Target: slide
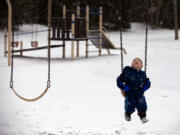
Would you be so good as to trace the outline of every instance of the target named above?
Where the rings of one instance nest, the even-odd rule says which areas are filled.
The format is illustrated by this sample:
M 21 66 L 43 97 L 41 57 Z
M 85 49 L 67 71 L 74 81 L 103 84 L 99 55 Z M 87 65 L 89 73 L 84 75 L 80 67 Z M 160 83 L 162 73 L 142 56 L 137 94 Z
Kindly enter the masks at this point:
M 96 30 L 90 30 L 88 34 L 88 38 L 93 44 L 94 45 L 98 48 L 99 48 L 100 33 L 100 31 Z M 106 35 L 103 31 L 102 34 L 102 48 L 105 49 L 121 49 L 116 47 L 115 46 Z

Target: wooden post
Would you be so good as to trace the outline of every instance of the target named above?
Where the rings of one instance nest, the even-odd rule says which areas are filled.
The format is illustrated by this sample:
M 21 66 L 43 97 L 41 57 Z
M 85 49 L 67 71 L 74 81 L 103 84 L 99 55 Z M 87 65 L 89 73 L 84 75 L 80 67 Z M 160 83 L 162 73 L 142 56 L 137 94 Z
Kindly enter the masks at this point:
M 177 0 L 173 0 L 174 10 L 174 22 L 175 36 L 175 40 L 178 40 L 179 36 L 178 35 L 178 19 L 177 6 Z
M 112 54 L 110 53 L 110 49 L 107 49 L 108 55 Z
M 4 31 L 4 57 L 7 57 L 7 52 L 6 54 L 7 50 L 7 28 L 5 28 Z
M 108 32 L 108 30 L 103 27 L 102 28 L 103 32 Z M 108 55 L 112 54 L 110 53 L 110 49 L 106 49 L 108 53 Z
M 71 37 L 72 39 L 71 44 L 72 42 L 71 47 L 71 60 L 74 60 L 74 42 L 75 34 L 74 36 L 75 32 L 75 14 L 72 14 L 72 23 L 71 21 L 72 29 L 72 36 Z
M 48 61 L 50 57 L 50 45 L 51 41 L 50 40 L 51 32 L 50 28 L 51 30 L 51 14 L 52 4 L 52 0 L 48 0 L 48 53 L 47 51 Z
M 63 20 L 64 18 L 66 22 L 66 5 L 63 5 Z M 65 57 L 65 47 L 66 43 L 65 45 L 65 40 L 63 38 L 63 60 Z M 64 22 L 65 24 L 67 23 L 65 22 Z
M 86 9 L 86 32 L 88 36 L 89 28 L 89 6 L 87 4 Z M 85 55 L 86 53 L 85 57 L 88 58 L 88 38 L 86 41 L 86 48 L 85 52 L 86 50 Z
M 63 53 L 62 56 L 64 60 L 65 58 L 65 49 L 66 43 L 65 45 L 65 40 L 63 40 Z
M 77 48 L 76 52 L 78 58 L 79 56 L 79 41 L 77 41 L 77 47 L 76 50 Z
M 22 52 L 23 48 L 23 41 L 21 41 L 20 44 L 20 56 L 23 56 L 23 50 Z
M 11 66 L 11 49 L 12 35 L 12 8 L 10 0 L 6 0 L 6 2 L 8 6 L 8 66 Z
M 77 6 L 77 18 L 81 17 L 80 16 L 80 6 Z M 76 53 L 77 51 L 77 57 L 79 57 L 79 41 L 77 39 L 77 48 Z
M 99 36 L 99 56 L 103 55 L 102 54 L 102 27 L 103 17 L 102 13 L 103 15 L 103 11 L 102 7 L 100 7 L 99 14 L 99 33 L 100 31 Z

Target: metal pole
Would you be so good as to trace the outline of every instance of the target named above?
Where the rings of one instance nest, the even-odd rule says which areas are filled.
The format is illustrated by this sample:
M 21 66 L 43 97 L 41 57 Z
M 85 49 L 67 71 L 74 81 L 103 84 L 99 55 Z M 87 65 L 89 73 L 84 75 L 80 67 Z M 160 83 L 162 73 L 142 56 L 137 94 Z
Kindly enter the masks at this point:
M 8 6 L 8 66 L 11 66 L 11 48 L 12 34 L 12 6 L 10 0 L 6 0 L 6 2 Z

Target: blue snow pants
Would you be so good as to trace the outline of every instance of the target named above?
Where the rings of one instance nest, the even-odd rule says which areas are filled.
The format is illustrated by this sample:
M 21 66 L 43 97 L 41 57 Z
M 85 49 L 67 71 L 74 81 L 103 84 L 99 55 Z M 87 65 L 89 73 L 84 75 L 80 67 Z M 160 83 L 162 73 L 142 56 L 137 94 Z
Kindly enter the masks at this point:
M 132 113 L 135 111 L 135 107 L 136 108 L 138 112 L 146 111 L 147 109 L 147 105 L 145 97 L 143 93 L 128 93 L 127 95 L 126 93 L 125 102 L 125 111 L 131 114 Z

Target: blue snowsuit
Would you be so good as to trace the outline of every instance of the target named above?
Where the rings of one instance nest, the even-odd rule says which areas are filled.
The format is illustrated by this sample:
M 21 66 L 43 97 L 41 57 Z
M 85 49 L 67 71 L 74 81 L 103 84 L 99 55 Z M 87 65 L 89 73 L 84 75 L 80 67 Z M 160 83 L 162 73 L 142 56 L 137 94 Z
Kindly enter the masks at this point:
M 151 84 L 149 80 L 146 76 L 146 73 L 143 71 L 138 71 L 132 67 L 126 66 L 123 70 L 123 71 L 117 79 L 117 85 L 120 89 L 124 90 L 125 94 L 125 110 L 126 112 L 131 114 L 132 113 L 135 111 L 135 107 L 138 111 L 139 112 L 145 112 L 147 109 L 146 98 L 145 100 L 144 92 L 148 89 L 149 89 Z

